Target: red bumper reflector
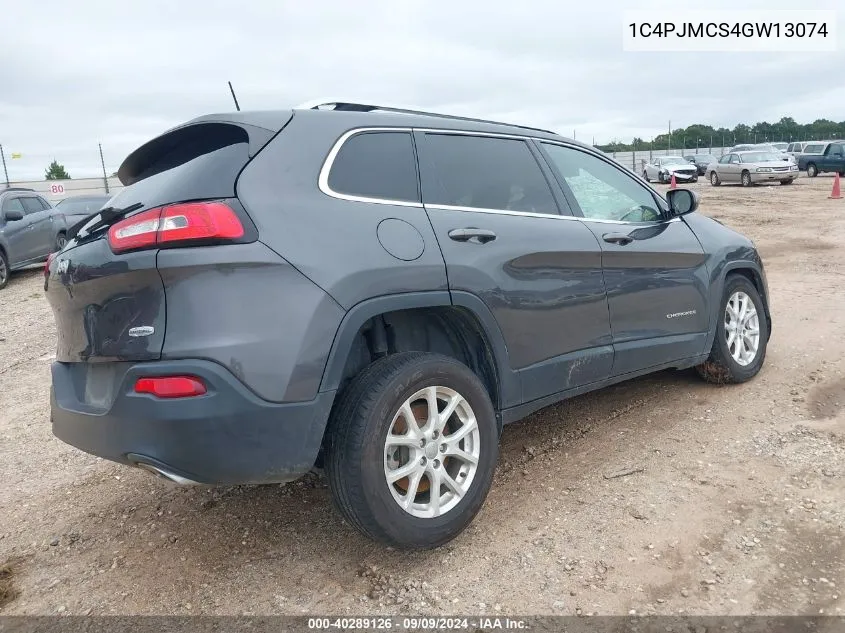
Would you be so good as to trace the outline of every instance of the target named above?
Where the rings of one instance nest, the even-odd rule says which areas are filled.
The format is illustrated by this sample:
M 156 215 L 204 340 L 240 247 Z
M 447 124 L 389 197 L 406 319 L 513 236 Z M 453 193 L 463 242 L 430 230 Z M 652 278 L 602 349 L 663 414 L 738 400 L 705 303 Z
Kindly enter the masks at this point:
M 190 376 L 170 376 L 166 377 L 139 378 L 135 385 L 135 393 L 147 393 L 155 396 L 159 398 L 179 398 L 199 396 L 207 393 L 206 387 L 200 378 Z

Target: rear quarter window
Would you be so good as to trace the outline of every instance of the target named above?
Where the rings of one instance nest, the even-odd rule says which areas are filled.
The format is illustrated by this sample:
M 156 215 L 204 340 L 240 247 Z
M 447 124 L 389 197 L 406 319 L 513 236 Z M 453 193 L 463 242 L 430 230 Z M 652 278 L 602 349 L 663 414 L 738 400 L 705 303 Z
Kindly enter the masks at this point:
M 804 148 L 804 153 L 811 154 L 818 154 L 823 153 L 824 145 L 820 144 L 809 144 Z
M 417 173 L 412 140 L 410 132 L 379 132 L 357 132 L 343 143 L 330 166 L 327 182 L 330 192 L 348 196 L 389 201 L 420 202 Z

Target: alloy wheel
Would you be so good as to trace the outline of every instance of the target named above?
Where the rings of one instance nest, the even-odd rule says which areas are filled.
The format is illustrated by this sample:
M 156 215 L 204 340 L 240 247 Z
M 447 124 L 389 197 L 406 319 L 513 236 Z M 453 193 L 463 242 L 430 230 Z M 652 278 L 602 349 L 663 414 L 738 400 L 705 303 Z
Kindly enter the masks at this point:
M 756 358 L 760 341 L 760 331 L 759 316 L 752 300 L 745 292 L 738 291 L 732 294 L 726 305 L 724 317 L 724 327 L 727 346 L 732 357 L 740 366 L 746 366 L 752 363 Z
M 440 386 L 431 386 L 418 391 L 404 402 L 394 416 L 384 444 L 384 470 L 385 480 L 395 501 L 403 510 L 416 517 L 429 518 L 439 517 L 454 508 L 468 492 L 478 469 L 481 441 L 478 423 L 469 402 L 455 390 Z

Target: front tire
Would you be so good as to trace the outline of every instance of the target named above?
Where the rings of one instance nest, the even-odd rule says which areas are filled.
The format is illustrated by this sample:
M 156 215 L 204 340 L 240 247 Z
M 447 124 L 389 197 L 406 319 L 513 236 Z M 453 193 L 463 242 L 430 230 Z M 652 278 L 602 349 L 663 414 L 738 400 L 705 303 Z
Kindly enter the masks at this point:
M 720 179 L 717 173 L 718 172 L 713 171 L 710 175 L 710 182 L 712 186 L 719 186 L 721 183 Z
M 67 238 L 65 232 L 59 232 L 56 238 L 55 245 L 55 252 L 61 251 L 67 243 Z
M 715 338 L 708 359 L 696 368 L 700 376 L 709 382 L 720 384 L 745 382 L 754 377 L 760 370 L 764 362 L 769 335 L 768 322 L 760 295 L 750 280 L 742 275 L 732 275 L 727 278 L 720 307 Z
M 782 185 L 789 185 L 793 184 L 793 179 L 788 179 L 786 180 L 781 180 L 780 183 Z
M 643 178 L 647 183 L 650 182 L 647 171 L 644 171 L 642 175 Z
M 751 177 L 750 172 L 744 170 L 741 175 L 741 182 L 742 186 L 747 187 L 751 187 L 753 183 Z
M 493 406 L 485 386 L 470 369 L 452 358 L 430 353 L 414 352 L 397 354 L 380 359 L 361 372 L 344 391 L 334 409 L 327 434 L 326 471 L 334 501 L 345 518 L 361 532 L 374 539 L 403 548 L 431 549 L 452 540 L 469 524 L 480 509 L 490 488 L 498 456 L 498 429 Z

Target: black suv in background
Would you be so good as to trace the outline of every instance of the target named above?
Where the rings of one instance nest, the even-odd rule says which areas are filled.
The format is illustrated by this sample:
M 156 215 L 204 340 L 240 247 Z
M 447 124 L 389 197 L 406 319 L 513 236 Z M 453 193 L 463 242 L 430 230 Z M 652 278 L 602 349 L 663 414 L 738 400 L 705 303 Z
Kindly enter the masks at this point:
M 684 159 L 693 164 L 697 167 L 697 172 L 700 177 L 706 174 L 707 167 L 710 163 L 717 162 L 718 158 L 710 154 L 695 154 L 684 156 Z
M 12 271 L 26 266 L 44 261 L 50 253 L 62 248 L 65 244 L 67 227 L 64 216 L 31 189 L 16 187 L 0 189 L 0 290 L 7 284 Z
M 202 116 L 155 138 L 128 156 L 117 173 L 126 187 L 77 231 L 46 269 L 45 289 L 58 327 L 57 361 L 52 365 L 51 418 L 56 436 L 92 454 L 146 469 L 179 483 L 230 484 L 290 481 L 318 465 L 325 467 L 335 502 L 346 518 L 366 535 L 404 547 L 435 547 L 455 537 L 476 515 L 491 485 L 502 426 L 566 398 L 658 370 L 695 367 L 706 380 L 722 383 L 742 382 L 756 375 L 764 361 L 771 324 L 763 265 L 751 241 L 697 212 L 698 197 L 684 188 L 661 194 L 591 147 L 543 130 L 478 120 L 355 104 L 333 104 L 333 108 Z

